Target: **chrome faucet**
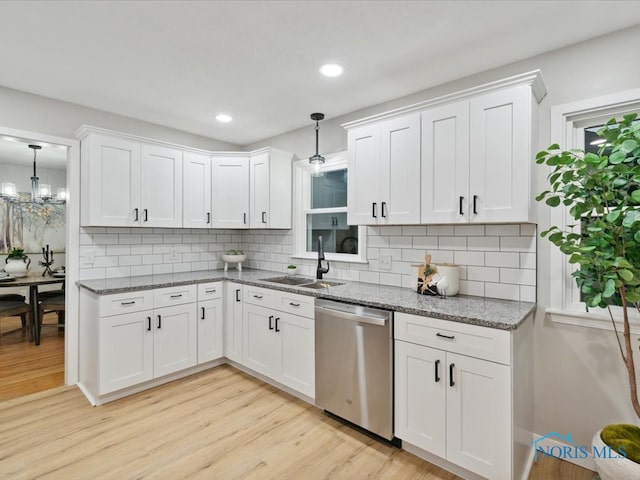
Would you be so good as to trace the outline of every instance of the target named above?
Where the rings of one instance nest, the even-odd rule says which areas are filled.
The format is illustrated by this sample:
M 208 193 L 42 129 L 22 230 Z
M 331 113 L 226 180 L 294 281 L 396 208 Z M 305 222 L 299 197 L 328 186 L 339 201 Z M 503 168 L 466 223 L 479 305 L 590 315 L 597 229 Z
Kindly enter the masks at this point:
M 328 273 L 330 267 L 328 261 L 325 269 L 322 265 L 322 261 L 326 259 L 325 258 L 323 247 L 323 239 L 321 235 L 318 238 L 318 264 L 316 274 L 316 279 L 322 279 L 324 274 Z

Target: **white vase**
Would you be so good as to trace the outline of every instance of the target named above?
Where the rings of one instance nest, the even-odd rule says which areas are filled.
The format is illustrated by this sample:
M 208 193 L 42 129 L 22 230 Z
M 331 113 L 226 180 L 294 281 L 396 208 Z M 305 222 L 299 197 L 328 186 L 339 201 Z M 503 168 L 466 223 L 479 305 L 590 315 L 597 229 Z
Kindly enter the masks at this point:
M 446 296 L 456 296 L 459 292 L 459 287 L 460 283 L 459 279 L 460 275 L 460 268 L 458 265 L 448 264 L 434 264 L 437 270 L 437 274 L 441 277 L 446 277 L 447 281 Z M 438 292 L 442 295 L 444 293 Z
M 24 277 L 28 275 L 28 271 L 30 266 L 30 259 L 26 256 L 18 258 L 7 257 L 6 262 L 5 269 L 4 267 L 5 272 L 17 278 Z
M 596 455 L 593 455 L 596 468 L 601 480 L 607 480 L 640 479 L 640 464 L 625 458 L 600 458 Z M 602 449 L 607 447 L 601 438 L 601 429 L 594 436 L 592 440 L 592 445 L 594 450 L 602 451 Z
M 297 274 L 297 267 L 295 268 L 288 268 L 286 269 L 286 273 L 291 276 Z

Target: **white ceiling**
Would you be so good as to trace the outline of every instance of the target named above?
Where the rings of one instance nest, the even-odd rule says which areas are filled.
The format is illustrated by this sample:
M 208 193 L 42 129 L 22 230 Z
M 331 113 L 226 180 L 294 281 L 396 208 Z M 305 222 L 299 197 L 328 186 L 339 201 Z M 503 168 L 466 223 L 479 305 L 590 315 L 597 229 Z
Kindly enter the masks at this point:
M 28 148 L 29 143 L 39 145 L 43 148 L 37 151 L 36 161 L 37 171 L 43 168 L 66 170 L 67 156 L 67 148 L 63 146 L 47 144 L 40 142 L 35 142 L 13 137 L 8 137 L 0 136 L 0 164 L 8 164 L 19 165 L 32 168 L 34 155 L 32 149 Z
M 308 114 L 319 110 L 330 118 L 439 84 L 640 23 L 640 1 L 521 1 L 158 1 L 98 2 L 90 1 L 0 2 L 0 85 L 59 99 L 242 145 L 312 124 Z M 318 75 L 319 65 L 333 61 L 345 66 L 345 75 L 331 79 Z M 235 117 L 231 124 L 219 124 L 213 117 L 222 111 Z

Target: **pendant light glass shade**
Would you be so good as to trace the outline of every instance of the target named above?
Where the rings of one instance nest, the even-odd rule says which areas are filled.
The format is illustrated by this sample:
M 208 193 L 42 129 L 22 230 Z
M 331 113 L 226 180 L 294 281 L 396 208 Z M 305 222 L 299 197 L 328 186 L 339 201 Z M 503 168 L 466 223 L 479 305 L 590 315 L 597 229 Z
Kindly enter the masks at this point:
M 309 158 L 309 164 L 313 167 L 311 172 L 312 176 L 317 177 L 324 176 L 324 172 L 321 171 L 321 167 L 325 162 L 325 158 L 319 154 L 319 121 L 324 119 L 324 114 L 320 113 L 314 113 L 309 117 L 316 122 L 315 129 L 315 154 Z

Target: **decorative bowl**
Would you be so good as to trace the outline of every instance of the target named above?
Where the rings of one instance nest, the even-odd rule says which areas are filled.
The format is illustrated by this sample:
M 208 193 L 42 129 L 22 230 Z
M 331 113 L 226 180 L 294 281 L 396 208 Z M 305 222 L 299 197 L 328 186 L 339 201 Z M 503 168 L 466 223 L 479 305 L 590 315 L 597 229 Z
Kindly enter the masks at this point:
M 238 263 L 242 262 L 246 260 L 246 254 L 236 255 L 231 255 L 223 254 L 222 256 L 222 260 L 227 263 Z

